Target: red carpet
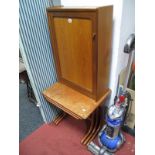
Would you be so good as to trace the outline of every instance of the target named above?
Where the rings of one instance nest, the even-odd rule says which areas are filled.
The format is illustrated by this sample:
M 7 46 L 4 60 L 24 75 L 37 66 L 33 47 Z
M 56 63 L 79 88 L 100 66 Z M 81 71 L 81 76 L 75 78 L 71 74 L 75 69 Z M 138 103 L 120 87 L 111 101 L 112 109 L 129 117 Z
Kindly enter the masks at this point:
M 23 155 L 91 155 L 91 154 L 80 142 L 84 134 L 86 126 L 84 122 L 80 120 L 75 120 L 74 118 L 68 117 L 61 121 L 58 126 L 54 125 L 55 124 L 49 125 L 45 124 L 43 125 L 35 131 L 29 136 L 21 142 L 19 147 L 20 153 L 18 154 Z M 117 155 L 134 155 L 134 139 L 131 135 L 125 134 L 126 140 L 127 140 L 123 147 L 115 154 Z

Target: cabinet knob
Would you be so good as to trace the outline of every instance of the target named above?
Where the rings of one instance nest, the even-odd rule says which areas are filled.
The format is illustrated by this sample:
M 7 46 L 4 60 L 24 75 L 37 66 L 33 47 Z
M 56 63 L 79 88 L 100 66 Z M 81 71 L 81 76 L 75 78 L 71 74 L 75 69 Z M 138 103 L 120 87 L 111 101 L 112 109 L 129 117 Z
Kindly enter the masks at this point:
M 70 18 L 69 17 L 67 21 L 69 22 L 67 23 L 72 23 L 72 19 Z

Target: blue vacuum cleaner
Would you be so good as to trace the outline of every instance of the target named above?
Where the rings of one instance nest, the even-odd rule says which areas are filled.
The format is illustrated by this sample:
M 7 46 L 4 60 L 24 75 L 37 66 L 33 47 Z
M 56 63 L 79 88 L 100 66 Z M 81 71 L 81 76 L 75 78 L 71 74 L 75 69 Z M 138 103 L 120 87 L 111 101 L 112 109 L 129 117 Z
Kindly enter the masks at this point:
M 125 81 L 122 91 L 121 91 L 118 93 L 117 94 L 114 101 L 114 104 L 108 108 L 105 119 L 106 119 L 106 125 L 104 125 L 98 136 L 98 140 L 100 145 L 100 147 L 95 144 L 92 142 L 91 141 L 88 145 L 88 150 L 90 150 L 93 154 L 98 155 L 110 155 L 117 151 L 122 145 L 125 141 L 125 139 L 121 131 L 122 125 L 124 127 L 127 114 L 129 107 L 130 102 L 131 104 L 131 97 L 130 93 L 126 90 L 129 77 L 134 54 L 135 44 L 135 35 L 133 34 L 131 34 L 126 43 L 124 47 L 124 51 L 125 53 L 129 53 L 129 57 L 127 67 L 127 69 Z

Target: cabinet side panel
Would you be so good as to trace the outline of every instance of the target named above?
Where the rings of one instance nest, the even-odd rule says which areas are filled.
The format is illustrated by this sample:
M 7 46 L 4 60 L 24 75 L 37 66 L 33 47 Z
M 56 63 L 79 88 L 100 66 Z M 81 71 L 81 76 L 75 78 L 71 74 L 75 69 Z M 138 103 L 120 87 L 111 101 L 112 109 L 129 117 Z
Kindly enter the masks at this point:
M 108 87 L 110 70 L 110 59 L 111 51 L 112 33 L 112 26 L 113 12 L 113 8 L 112 6 L 108 6 L 106 7 L 105 7 L 98 9 L 98 61 L 97 84 L 97 99 L 98 99 L 104 94 Z

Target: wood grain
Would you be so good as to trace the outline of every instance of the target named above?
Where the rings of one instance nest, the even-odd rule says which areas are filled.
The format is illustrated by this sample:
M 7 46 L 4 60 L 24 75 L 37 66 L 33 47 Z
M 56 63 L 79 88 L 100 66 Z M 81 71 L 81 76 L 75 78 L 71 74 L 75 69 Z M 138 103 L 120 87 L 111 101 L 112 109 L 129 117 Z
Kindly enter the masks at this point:
M 92 92 L 92 25 L 91 20 L 87 19 L 67 18 L 54 17 L 54 24 L 56 36 L 58 51 L 60 65 L 62 78 L 63 78 L 79 86 L 88 90 L 88 91 Z
M 67 111 L 66 111 L 68 114 L 68 111 L 73 113 L 74 114 L 80 118 L 83 119 L 87 119 L 94 110 L 105 100 L 110 93 L 111 91 L 108 89 L 107 91 L 101 99 L 97 102 L 94 100 L 82 94 L 63 84 L 59 83 L 55 83 L 55 84 L 43 91 L 43 94 L 47 100 L 53 104 L 57 105 L 55 106 L 59 105 L 61 106 L 57 106 L 63 110 L 66 109 Z
M 44 96 L 49 103 L 53 104 L 64 111 L 65 112 L 72 116 L 73 117 L 77 119 L 82 119 L 82 118 L 74 113 L 68 109 L 67 109 L 62 105 L 55 101 L 45 95 Z

